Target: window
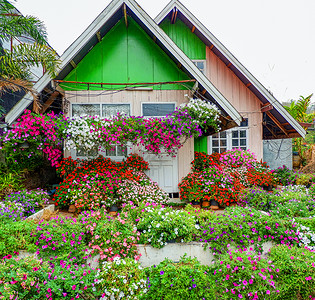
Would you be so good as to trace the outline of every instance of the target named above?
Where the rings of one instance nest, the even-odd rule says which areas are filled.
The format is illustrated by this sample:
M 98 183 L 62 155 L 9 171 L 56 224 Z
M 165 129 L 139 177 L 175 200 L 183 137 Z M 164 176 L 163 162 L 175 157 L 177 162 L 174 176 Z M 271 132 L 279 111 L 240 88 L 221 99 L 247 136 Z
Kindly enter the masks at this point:
M 100 116 L 100 104 L 72 104 L 72 116 L 88 115 L 92 116 L 96 116 L 96 115 Z
M 206 74 L 206 60 L 194 60 L 192 61 L 205 76 Z
M 130 104 L 72 104 L 72 116 L 88 115 L 93 116 L 98 115 L 101 117 L 109 118 L 110 117 L 116 115 L 119 113 L 130 116 Z M 99 154 L 106 156 L 118 161 L 122 161 L 128 154 L 126 145 L 113 145 L 112 149 L 102 149 L 98 151 L 97 149 L 90 150 L 88 153 L 82 149 L 78 148 L 76 152 L 76 157 L 91 157 L 96 156 Z
M 240 127 L 230 129 L 213 135 L 209 137 L 209 154 L 216 153 L 222 153 L 228 150 L 235 148 L 240 148 L 244 150 L 248 150 L 248 119 L 244 119 L 246 120 L 241 123 Z
M 142 103 L 142 112 L 143 116 L 148 117 L 156 117 L 165 116 L 174 112 L 175 108 L 175 103 Z

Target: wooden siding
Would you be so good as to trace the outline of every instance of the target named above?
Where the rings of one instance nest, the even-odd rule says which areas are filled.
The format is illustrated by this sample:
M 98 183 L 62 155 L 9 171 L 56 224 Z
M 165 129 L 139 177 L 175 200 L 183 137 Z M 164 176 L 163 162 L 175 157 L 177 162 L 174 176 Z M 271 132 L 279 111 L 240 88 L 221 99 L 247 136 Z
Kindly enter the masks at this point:
M 102 91 L 65 91 L 65 98 L 69 101 L 70 105 L 77 103 L 129 103 L 131 107 L 131 115 L 140 116 L 141 114 L 141 103 L 150 102 L 175 102 L 177 106 L 188 101 L 188 97 L 184 96 L 189 93 L 189 91 L 177 90 L 155 90 L 147 91 L 134 90 L 130 91 L 122 91 L 115 93 L 108 94 L 108 91 L 104 91 L 104 95 L 100 95 Z M 193 139 L 189 139 L 179 151 L 178 158 L 178 177 L 179 181 L 190 172 L 191 167 L 190 163 L 194 158 L 194 144 Z M 134 147 L 133 152 L 139 152 L 139 148 Z M 70 107 L 67 108 L 68 116 L 70 116 Z M 65 152 L 65 156 L 69 156 L 71 153 Z
M 206 68 L 207 76 L 215 86 L 224 96 L 239 112 L 244 118 L 248 118 L 249 130 L 249 150 L 255 153 L 258 160 L 263 159 L 263 146 L 262 117 L 260 101 L 239 79 L 207 46 L 206 52 L 207 60 L 207 66 Z

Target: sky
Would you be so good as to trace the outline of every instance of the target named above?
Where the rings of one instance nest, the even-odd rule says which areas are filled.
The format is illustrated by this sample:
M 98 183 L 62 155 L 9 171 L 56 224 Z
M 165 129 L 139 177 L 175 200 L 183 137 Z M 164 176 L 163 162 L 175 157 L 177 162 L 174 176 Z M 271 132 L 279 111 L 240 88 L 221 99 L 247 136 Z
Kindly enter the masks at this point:
M 192 0 L 180 0 L 236 58 L 281 102 L 293 100 L 297 100 L 301 95 L 305 97 L 315 92 L 315 0 Z M 109 0 L 56 0 L 52 1 L 42 0 L 17 0 L 12 2 L 22 14 L 36 16 L 45 23 L 48 34 L 48 42 L 60 55 L 64 52 L 110 2 Z M 153 18 L 165 7 L 169 0 L 137 0 L 138 4 Z

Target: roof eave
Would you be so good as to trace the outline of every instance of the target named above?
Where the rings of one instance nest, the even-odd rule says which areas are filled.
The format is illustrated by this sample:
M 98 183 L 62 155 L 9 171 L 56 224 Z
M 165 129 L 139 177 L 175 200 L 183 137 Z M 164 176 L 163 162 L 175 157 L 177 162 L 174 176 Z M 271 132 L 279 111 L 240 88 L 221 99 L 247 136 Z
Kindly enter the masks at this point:
M 277 110 L 292 126 L 298 133 L 301 137 L 305 138 L 306 132 L 292 116 L 286 111 L 278 100 L 268 92 L 266 88 L 249 72 L 219 40 L 197 19 L 180 1 L 176 0 L 171 0 L 166 6 L 154 19 L 157 24 L 160 24 L 173 8 L 175 7 L 195 26 L 198 31 L 226 57 L 257 89 L 261 93 L 265 99 L 273 105 Z

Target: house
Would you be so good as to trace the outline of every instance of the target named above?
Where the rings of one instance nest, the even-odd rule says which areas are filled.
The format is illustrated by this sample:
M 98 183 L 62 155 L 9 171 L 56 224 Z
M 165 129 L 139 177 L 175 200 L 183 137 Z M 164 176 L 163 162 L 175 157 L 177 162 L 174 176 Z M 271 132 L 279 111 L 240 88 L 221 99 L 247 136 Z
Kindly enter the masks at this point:
M 59 75 L 51 79 L 47 73 L 33 86 L 36 90 L 47 95 L 46 108 L 58 97 L 62 97 L 64 110 L 69 116 L 84 114 L 107 116 L 120 112 L 132 115 L 151 116 L 163 116 L 171 112 L 179 105 L 188 101 L 188 97 L 198 97 L 215 104 L 221 109 L 222 132 L 210 136 L 188 141 L 180 150 L 177 157 L 160 156 L 144 153 L 144 158 L 149 161 L 150 167 L 149 176 L 158 183 L 168 193 L 178 193 L 177 184 L 190 170 L 190 163 L 193 159 L 194 150 L 208 152 L 221 152 L 236 146 L 254 151 L 259 160 L 263 158 L 263 140 L 286 139 L 305 135 L 305 131 L 285 110 L 282 106 L 179 1 L 171 1 L 154 20 L 133 0 L 113 0 L 65 52 L 61 57 L 62 63 Z M 27 94 L 7 116 L 6 121 L 11 124 L 29 104 Z M 122 160 L 126 149 L 116 146 L 113 151 L 106 151 L 102 154 L 118 160 Z M 81 157 L 87 155 L 81 151 L 75 151 L 70 154 L 75 157 Z M 129 151 L 140 150 L 134 148 Z

